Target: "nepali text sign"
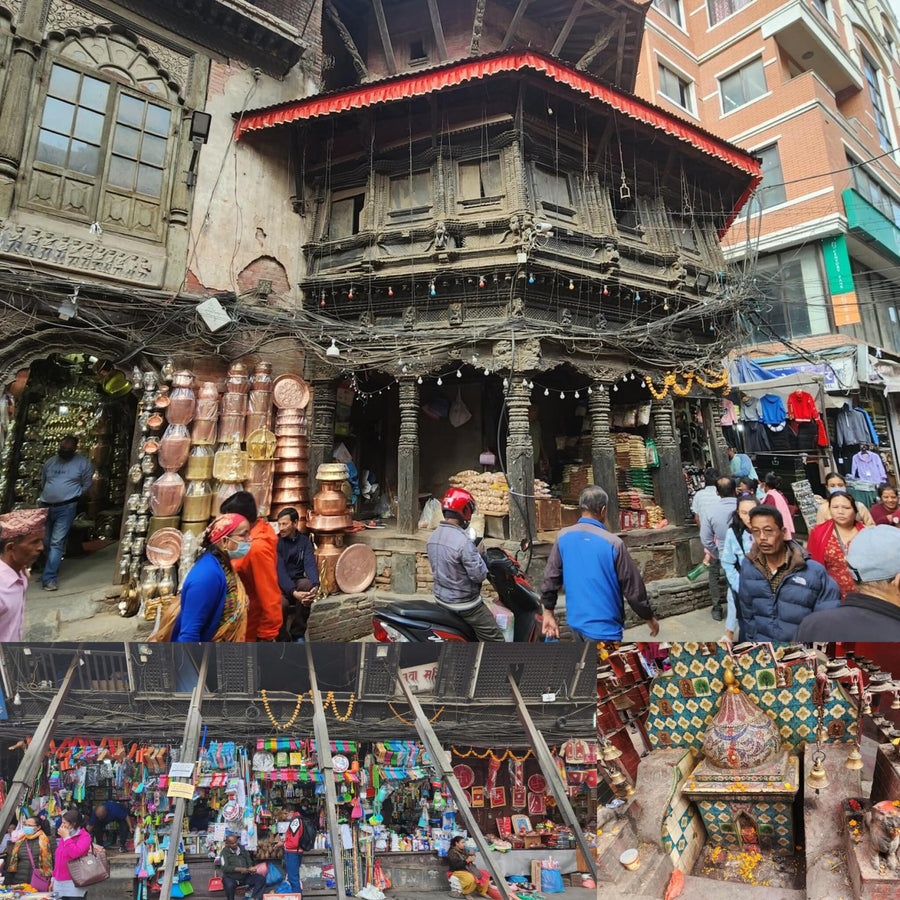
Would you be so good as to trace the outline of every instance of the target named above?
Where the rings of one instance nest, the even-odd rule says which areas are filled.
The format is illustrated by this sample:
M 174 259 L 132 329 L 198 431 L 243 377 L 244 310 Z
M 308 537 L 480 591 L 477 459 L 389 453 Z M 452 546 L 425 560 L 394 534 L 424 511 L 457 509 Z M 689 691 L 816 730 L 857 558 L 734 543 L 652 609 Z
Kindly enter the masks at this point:
M 860 323 L 860 311 L 854 283 L 850 259 L 845 236 L 841 234 L 826 238 L 822 241 L 828 284 L 836 325 L 840 326 Z

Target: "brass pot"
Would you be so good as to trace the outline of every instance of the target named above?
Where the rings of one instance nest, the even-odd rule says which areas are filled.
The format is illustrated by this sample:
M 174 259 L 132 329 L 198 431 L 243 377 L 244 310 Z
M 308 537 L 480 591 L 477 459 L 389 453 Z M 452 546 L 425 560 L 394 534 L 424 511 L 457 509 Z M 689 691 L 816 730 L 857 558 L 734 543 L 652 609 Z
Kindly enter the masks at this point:
M 347 499 L 341 491 L 337 490 L 329 490 L 320 490 L 315 496 L 313 502 L 315 511 L 318 515 L 325 516 L 340 516 L 346 514 L 347 510 Z
M 342 463 L 323 463 L 319 465 L 316 474 L 316 479 L 321 482 L 339 482 L 348 479 L 348 469 L 346 464 Z
M 307 527 L 311 530 L 325 533 L 342 531 L 348 528 L 352 525 L 352 515 L 325 516 L 313 513 L 307 516 Z

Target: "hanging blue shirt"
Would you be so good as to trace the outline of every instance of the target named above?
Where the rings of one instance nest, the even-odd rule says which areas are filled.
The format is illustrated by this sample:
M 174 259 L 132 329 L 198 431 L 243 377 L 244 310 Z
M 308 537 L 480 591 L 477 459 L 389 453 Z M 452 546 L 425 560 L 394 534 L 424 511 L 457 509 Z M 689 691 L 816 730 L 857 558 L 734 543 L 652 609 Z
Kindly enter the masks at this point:
M 766 394 L 760 398 L 761 414 L 763 423 L 772 426 L 782 425 L 786 420 L 786 410 L 781 397 L 775 394 Z

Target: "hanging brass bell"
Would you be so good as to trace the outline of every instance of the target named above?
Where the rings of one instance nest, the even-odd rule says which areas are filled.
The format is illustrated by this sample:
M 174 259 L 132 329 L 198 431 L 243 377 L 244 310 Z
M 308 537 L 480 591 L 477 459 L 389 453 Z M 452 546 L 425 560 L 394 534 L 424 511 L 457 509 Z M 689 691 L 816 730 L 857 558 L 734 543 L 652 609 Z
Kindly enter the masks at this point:
M 623 789 L 622 793 L 625 798 L 629 798 L 634 795 L 635 791 L 631 784 L 627 784 L 625 788 Z
M 820 790 L 828 787 L 830 783 L 822 763 L 824 759 L 824 754 L 818 753 L 813 756 L 814 764 L 806 780 L 807 787 L 817 792 Z
M 616 768 L 614 772 L 610 778 L 610 784 L 617 786 L 622 784 L 626 782 L 627 780 L 625 776 L 620 769 Z
M 622 751 L 616 746 L 610 742 L 605 744 L 602 754 L 603 761 L 608 762 L 614 761 L 622 756 Z
M 893 700 L 890 707 L 892 709 L 900 709 L 900 696 L 896 692 L 893 696 Z
M 845 768 L 849 770 L 858 770 L 863 768 L 863 761 L 858 746 L 855 746 L 849 755 L 845 763 Z
M 828 739 L 828 733 L 827 729 L 823 723 L 821 723 L 817 726 L 815 736 L 817 744 L 825 743 Z

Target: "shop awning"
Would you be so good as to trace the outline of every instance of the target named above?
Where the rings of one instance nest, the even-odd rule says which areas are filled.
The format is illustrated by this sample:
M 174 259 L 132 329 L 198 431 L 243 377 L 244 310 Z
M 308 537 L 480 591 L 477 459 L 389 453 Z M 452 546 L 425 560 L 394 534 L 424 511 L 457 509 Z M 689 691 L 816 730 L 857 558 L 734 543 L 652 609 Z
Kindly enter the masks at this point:
M 751 178 L 747 194 L 762 180 L 760 163 L 748 153 L 635 96 L 625 94 L 539 53 L 530 51 L 509 53 L 450 65 L 325 95 L 321 95 L 244 113 L 234 126 L 236 140 L 251 131 L 261 130 L 431 94 L 472 81 L 476 81 L 507 73 L 533 71 L 603 103 L 643 124 L 659 130 L 737 169 Z

